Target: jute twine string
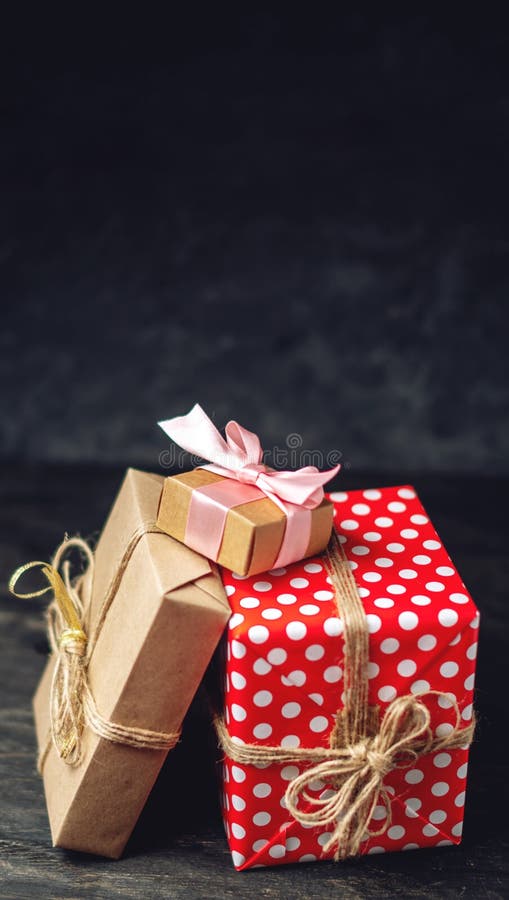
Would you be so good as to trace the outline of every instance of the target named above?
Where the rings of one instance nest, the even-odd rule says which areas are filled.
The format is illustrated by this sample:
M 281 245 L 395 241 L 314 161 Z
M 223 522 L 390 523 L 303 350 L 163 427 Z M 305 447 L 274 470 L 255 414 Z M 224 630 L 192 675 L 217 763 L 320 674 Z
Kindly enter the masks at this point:
M 443 692 L 433 691 L 399 697 L 389 704 L 381 720 L 377 709 L 368 707 L 368 685 L 369 637 L 365 614 L 347 559 L 335 532 L 325 555 L 325 562 L 333 584 L 338 612 L 344 624 L 344 665 L 345 705 L 337 714 L 335 726 L 330 735 L 328 747 L 286 749 L 282 747 L 243 743 L 231 737 L 222 717 L 215 716 L 215 725 L 221 747 L 233 761 L 246 765 L 301 763 L 309 767 L 289 782 L 285 795 L 285 805 L 291 816 L 301 824 L 330 830 L 331 834 L 323 849 L 326 854 L 334 849 L 335 860 L 357 855 L 363 842 L 370 837 L 384 833 L 391 824 L 391 795 L 383 780 L 392 769 L 410 766 L 422 755 L 444 749 L 453 749 L 469 745 L 473 738 L 475 722 L 463 728 L 458 703 Z M 438 737 L 433 735 L 430 712 L 423 697 L 445 698 L 454 712 L 455 721 L 450 731 Z M 370 824 L 376 805 L 385 807 L 386 815 L 378 830 L 371 829 Z M 328 788 L 318 798 L 310 793 L 316 780 L 324 782 Z M 307 808 L 300 808 L 303 800 Z
M 94 555 L 88 543 L 80 537 L 67 538 L 59 545 L 51 564 L 39 561 L 32 561 L 16 569 L 8 586 L 14 596 L 25 599 L 40 596 L 49 591 L 54 595 L 46 610 L 48 640 L 55 658 L 50 694 L 50 734 L 38 757 L 38 768 L 41 773 L 52 743 L 61 759 L 74 768 L 79 766 L 83 758 L 83 733 L 86 726 L 104 740 L 140 749 L 169 750 L 179 741 L 179 733 L 166 733 L 117 723 L 103 717 L 97 707 L 89 684 L 88 667 L 94 649 L 126 568 L 139 541 L 144 535 L 158 531 L 154 523 L 138 528 L 131 536 L 115 573 L 106 592 L 93 634 L 87 639 L 85 620 L 90 607 L 95 563 Z M 25 572 L 33 568 L 41 568 L 49 584 L 38 591 L 23 593 L 16 592 L 16 585 Z M 70 561 L 64 558 L 72 550 L 78 550 L 84 558 L 87 577 L 71 578 Z

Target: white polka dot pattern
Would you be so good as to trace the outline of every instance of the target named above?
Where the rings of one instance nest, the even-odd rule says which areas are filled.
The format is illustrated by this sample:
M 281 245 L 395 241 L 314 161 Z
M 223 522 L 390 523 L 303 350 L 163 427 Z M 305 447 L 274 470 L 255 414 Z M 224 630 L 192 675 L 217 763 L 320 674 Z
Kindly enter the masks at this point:
M 438 689 L 457 699 L 465 725 L 471 720 L 479 618 L 475 606 L 411 486 L 334 493 L 335 522 L 367 615 L 370 647 L 369 681 L 370 703 L 382 709 L 398 695 Z M 232 612 L 227 634 L 225 714 L 231 736 L 239 741 L 281 745 L 285 748 L 327 746 L 335 714 L 344 701 L 343 624 L 323 561 L 318 557 L 252 578 L 239 578 L 224 569 L 222 575 Z M 304 828 L 290 818 L 283 802 L 287 783 L 304 769 L 304 765 L 242 766 L 226 759 L 224 766 L 223 816 L 236 869 L 323 859 L 328 835 L 315 828 Z M 393 795 L 390 829 L 361 845 L 363 854 L 458 843 L 461 838 L 468 750 L 460 749 L 420 757 L 410 768 L 391 771 L 384 782 Z M 427 699 L 436 734 L 449 732 L 453 718 L 450 699 Z M 310 795 L 327 796 L 328 786 L 316 781 Z M 373 819 L 382 821 L 384 808 L 376 807 Z

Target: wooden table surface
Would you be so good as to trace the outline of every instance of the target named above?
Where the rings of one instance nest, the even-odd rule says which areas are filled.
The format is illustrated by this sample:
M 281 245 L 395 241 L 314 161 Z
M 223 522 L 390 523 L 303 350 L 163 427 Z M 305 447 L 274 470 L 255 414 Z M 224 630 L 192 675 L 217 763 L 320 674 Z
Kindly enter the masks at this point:
M 120 468 L 4 465 L 0 477 L 0 538 L 2 587 L 0 609 L 0 890 L 1 898 L 154 898 L 231 897 L 322 898 L 332 893 L 343 898 L 457 898 L 509 898 L 507 784 L 509 780 L 507 706 L 509 575 L 506 522 L 509 505 L 509 480 L 475 477 L 379 476 L 375 473 L 347 473 L 341 477 L 341 489 L 413 482 L 482 613 L 477 691 L 478 733 L 471 755 L 464 836 L 462 846 L 373 856 L 346 863 L 318 863 L 236 873 L 232 866 L 218 811 L 215 782 L 214 743 L 199 695 L 191 709 L 181 744 L 170 756 L 122 859 L 115 862 L 52 848 L 40 778 L 36 773 L 31 697 L 44 664 L 47 649 L 40 601 L 19 601 L 8 596 L 6 584 L 11 571 L 25 560 L 47 558 L 66 531 L 87 536 L 100 529 L 122 476 Z

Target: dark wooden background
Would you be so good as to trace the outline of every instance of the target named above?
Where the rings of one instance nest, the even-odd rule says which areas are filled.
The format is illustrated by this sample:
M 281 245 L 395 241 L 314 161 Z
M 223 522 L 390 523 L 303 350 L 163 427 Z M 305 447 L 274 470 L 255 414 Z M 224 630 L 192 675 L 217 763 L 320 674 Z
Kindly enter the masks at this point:
M 362 468 L 509 473 L 508 399 L 505 372 L 507 354 L 509 93 L 507 12 L 503 4 L 480 11 L 477 4 L 367 4 L 330 3 L 327 11 L 293 4 L 291 11 L 213 4 L 172 4 L 170 26 L 146 10 L 102 6 L 100 20 L 59 13 L 52 22 L 46 3 L 23 15 L 14 36 L 3 30 L 0 87 L 0 295 L 3 301 L 0 335 L 0 458 L 141 463 L 152 469 L 168 444 L 154 422 L 184 413 L 198 400 L 221 427 L 232 417 L 261 435 L 264 448 L 284 445 L 285 436 L 299 431 L 307 451 L 340 449 L 343 460 Z
M 36 772 L 31 699 L 47 651 L 39 601 L 20 601 L 7 596 L 6 584 L 11 571 L 25 560 L 47 558 L 65 532 L 89 535 L 100 529 L 122 475 L 122 469 L 90 466 L 4 465 L 0 473 L 0 543 L 2 588 L 0 606 L 0 897 L 26 900 L 30 897 L 59 898 L 221 898 L 225 897 L 322 898 L 332 893 L 343 898 L 466 898 L 496 900 L 509 897 L 507 784 L 509 780 L 507 708 L 509 559 L 507 551 L 508 479 L 483 477 L 407 476 L 370 473 L 344 474 L 341 487 L 371 487 L 412 480 L 481 611 L 481 637 L 477 688 L 478 734 L 471 754 L 463 844 L 459 847 L 373 856 L 342 864 L 320 863 L 236 873 L 233 869 L 219 817 L 215 779 L 216 748 L 199 695 L 187 719 L 182 742 L 170 756 L 122 859 L 116 862 L 51 848 L 41 781 Z

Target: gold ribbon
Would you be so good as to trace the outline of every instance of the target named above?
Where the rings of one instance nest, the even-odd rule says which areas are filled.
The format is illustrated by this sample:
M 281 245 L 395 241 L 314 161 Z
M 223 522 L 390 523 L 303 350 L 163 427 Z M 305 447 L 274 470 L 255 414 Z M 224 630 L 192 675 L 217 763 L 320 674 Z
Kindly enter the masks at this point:
M 84 624 L 91 597 L 95 562 L 92 550 L 84 540 L 77 537 L 64 540 L 57 550 L 52 563 L 32 561 L 18 568 L 10 578 L 9 589 L 14 596 L 23 599 L 39 597 L 50 591 L 54 594 L 46 612 L 48 638 L 55 660 L 50 691 L 50 737 L 39 754 L 38 767 L 41 772 L 52 743 L 60 758 L 73 767 L 79 766 L 83 758 L 83 732 L 87 726 L 100 737 L 112 742 L 140 749 L 169 750 L 177 743 L 180 733 L 167 733 L 115 723 L 105 718 L 99 713 L 89 685 L 88 666 L 91 655 L 124 572 L 138 542 L 143 535 L 157 530 L 154 524 L 138 529 L 131 537 L 104 598 L 98 622 L 92 640 L 88 639 Z M 16 591 L 17 584 L 26 572 L 39 567 L 49 584 L 41 589 L 26 593 Z M 88 570 L 86 579 L 81 576 L 71 581 L 69 560 L 63 558 L 73 548 L 83 554 Z
M 215 717 L 215 725 L 221 747 L 232 760 L 244 765 L 298 763 L 308 764 L 308 768 L 289 782 L 285 795 L 286 809 L 302 825 L 331 829 L 330 837 L 323 848 L 324 854 L 335 848 L 334 858 L 338 860 L 357 855 L 363 842 L 370 837 L 384 833 L 391 823 L 391 796 L 383 780 L 392 769 L 410 766 L 422 755 L 444 749 L 453 749 L 471 744 L 476 723 L 462 727 L 459 706 L 447 694 L 437 691 L 399 697 L 390 703 L 381 720 L 378 709 L 368 706 L 368 687 L 369 637 L 365 614 L 349 564 L 335 532 L 324 557 L 334 587 L 338 612 L 344 623 L 345 707 L 337 713 L 336 722 L 329 739 L 329 747 L 286 749 L 280 746 L 239 743 L 230 736 L 222 717 Z M 430 711 L 423 701 L 424 696 L 444 698 L 454 710 L 455 724 L 447 734 L 439 737 L 432 736 Z M 385 807 L 386 815 L 379 829 L 369 830 L 375 807 L 379 804 Z M 319 798 L 310 794 L 317 779 L 329 787 Z M 300 807 L 301 800 L 308 804 L 308 811 Z

